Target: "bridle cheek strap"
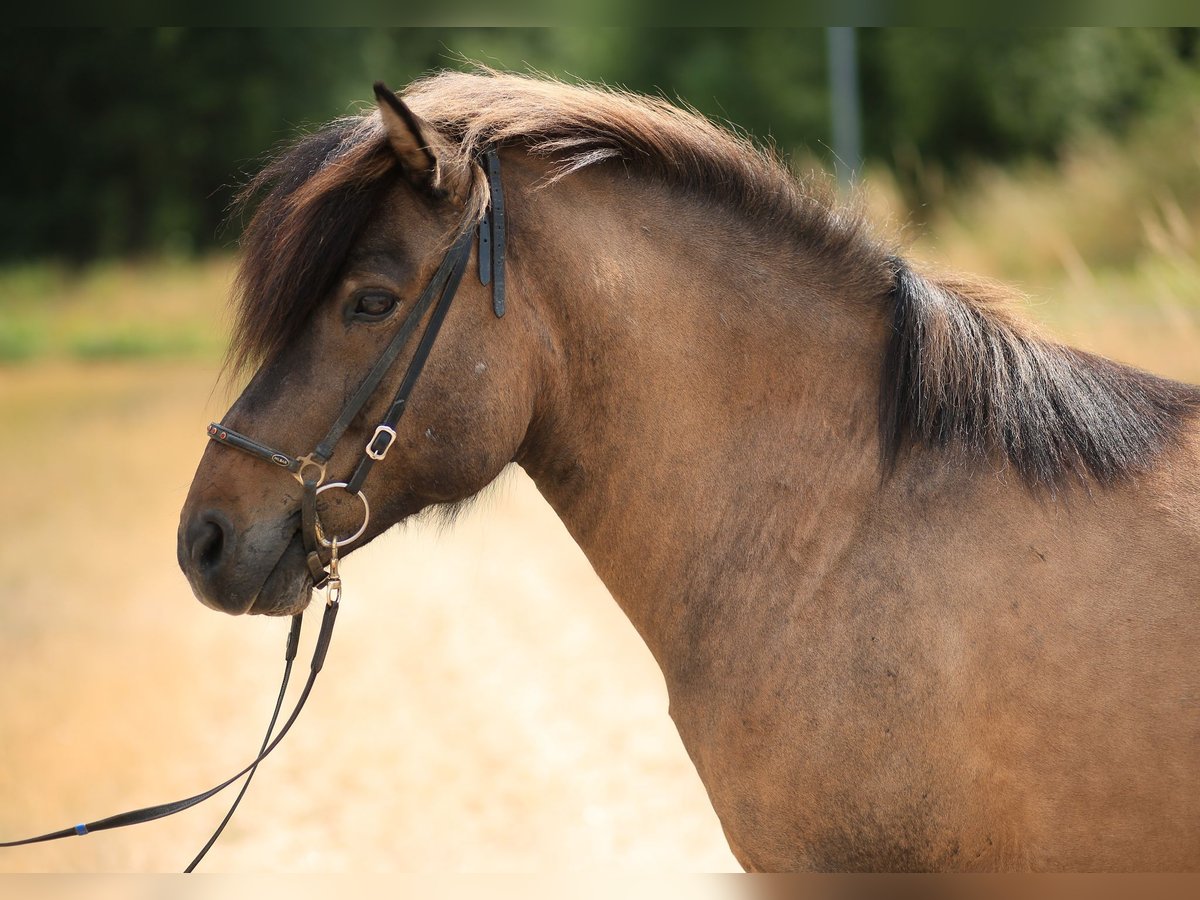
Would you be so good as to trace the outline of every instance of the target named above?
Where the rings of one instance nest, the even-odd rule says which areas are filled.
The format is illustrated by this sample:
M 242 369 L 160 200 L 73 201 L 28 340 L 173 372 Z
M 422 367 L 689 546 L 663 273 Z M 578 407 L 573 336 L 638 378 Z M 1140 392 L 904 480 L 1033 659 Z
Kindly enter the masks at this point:
M 484 159 L 489 187 L 490 199 L 489 206 L 479 226 L 479 245 L 478 262 L 480 283 L 486 286 L 491 282 L 493 286 L 493 308 L 495 316 L 499 318 L 505 314 L 505 263 L 506 239 L 505 206 L 498 159 L 494 152 L 489 152 Z
M 347 491 L 357 493 L 376 462 L 384 459 L 396 439 L 396 427 L 407 406 L 410 395 L 426 363 L 466 269 L 470 250 L 470 232 L 452 251 L 448 258 L 453 259 L 453 265 L 441 297 L 432 314 L 391 405 L 366 446 L 358 466 L 347 485 Z
M 319 527 L 316 508 L 317 493 L 315 483 L 305 482 L 301 502 L 301 531 L 305 552 L 305 562 L 313 582 L 313 590 L 319 590 L 327 586 L 331 574 L 321 559 L 320 552 L 317 542 L 317 531 Z

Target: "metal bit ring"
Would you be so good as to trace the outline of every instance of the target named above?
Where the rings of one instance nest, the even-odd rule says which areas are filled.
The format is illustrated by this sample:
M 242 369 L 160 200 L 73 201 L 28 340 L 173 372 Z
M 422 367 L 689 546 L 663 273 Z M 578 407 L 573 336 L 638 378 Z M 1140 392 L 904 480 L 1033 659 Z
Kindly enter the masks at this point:
M 370 511 L 367 499 L 361 490 L 355 494 L 363 503 L 364 511 L 364 518 L 361 526 L 354 534 L 347 538 L 336 538 L 332 541 L 326 538 L 320 525 L 319 518 L 315 519 L 314 525 L 317 539 L 322 547 L 331 548 L 336 544 L 339 548 L 346 547 L 361 537 L 366 531 L 369 521 Z M 316 494 L 335 488 L 348 488 L 348 484 L 344 482 L 333 482 L 316 488 Z

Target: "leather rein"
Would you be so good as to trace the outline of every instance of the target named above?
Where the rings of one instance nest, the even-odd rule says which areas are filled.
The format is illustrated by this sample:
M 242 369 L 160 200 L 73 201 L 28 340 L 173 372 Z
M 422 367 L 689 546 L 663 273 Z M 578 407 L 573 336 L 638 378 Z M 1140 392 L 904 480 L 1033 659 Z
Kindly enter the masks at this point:
M 0 848 L 33 844 L 143 823 L 181 812 L 212 797 L 246 775 L 246 779 L 220 825 L 184 871 L 192 872 L 229 823 L 260 763 L 275 749 L 299 716 L 325 660 L 341 598 L 339 551 L 362 537 L 368 528 L 370 508 L 362 487 L 375 463 L 384 459 L 397 437 L 396 429 L 465 273 L 473 245 L 478 241 L 478 275 L 481 285 L 491 285 L 493 310 L 497 319 L 505 313 L 505 273 L 506 221 L 498 155 L 490 149 L 480 157 L 489 183 L 490 201 L 476 229 L 465 224 L 400 327 L 315 450 L 302 456 L 292 456 L 215 422 L 206 429 L 211 440 L 243 451 L 291 473 L 304 488 L 301 503 L 301 532 L 314 589 L 327 589 L 327 599 L 308 677 L 292 711 L 278 733 L 274 733 L 298 648 L 303 614 L 293 616 L 286 646 L 283 680 L 262 746 L 255 759 L 229 779 L 202 793 L 175 802 L 146 807 L 29 838 L 0 843 Z M 394 398 L 364 448 L 363 455 L 348 481 L 326 482 L 328 464 L 337 445 L 395 363 L 432 305 L 433 309 Z M 364 520 L 357 531 L 347 537 L 326 536 L 316 511 L 319 494 L 339 487 L 362 501 Z M 327 567 L 321 560 L 321 548 L 330 551 Z

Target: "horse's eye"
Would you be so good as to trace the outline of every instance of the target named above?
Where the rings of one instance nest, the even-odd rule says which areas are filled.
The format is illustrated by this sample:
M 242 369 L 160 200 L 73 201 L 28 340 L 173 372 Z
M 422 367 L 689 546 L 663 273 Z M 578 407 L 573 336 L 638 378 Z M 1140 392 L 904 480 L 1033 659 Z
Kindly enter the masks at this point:
M 354 309 L 355 318 L 371 321 L 381 320 L 391 314 L 399 302 L 395 295 L 381 291 L 371 291 L 360 294 L 357 298 Z

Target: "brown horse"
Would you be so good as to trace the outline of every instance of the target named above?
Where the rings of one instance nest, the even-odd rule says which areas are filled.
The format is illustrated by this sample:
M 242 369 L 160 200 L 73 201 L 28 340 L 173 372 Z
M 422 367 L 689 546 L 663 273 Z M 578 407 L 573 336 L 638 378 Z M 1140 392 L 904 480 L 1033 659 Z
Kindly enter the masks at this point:
M 657 99 L 484 71 L 426 77 L 374 112 L 334 123 L 278 156 L 248 188 L 259 202 L 245 235 L 232 360 L 261 367 L 224 422 L 294 454 L 312 447 L 348 401 L 464 224 L 474 224 L 490 202 L 479 154 L 498 147 L 509 217 L 507 315 L 495 317 L 488 288 L 466 277 L 387 456 L 365 485 L 373 509 L 367 540 L 423 508 L 470 499 L 514 461 L 531 475 L 656 657 L 666 679 L 671 713 L 740 862 L 749 870 L 1151 870 L 1200 868 L 1200 392 L 1039 338 L 990 285 L 921 275 L 871 237 L 861 220 L 736 136 Z M 306 606 L 313 586 L 300 536 L 300 486 L 261 461 L 213 444 L 205 452 L 180 521 L 180 562 L 201 601 L 229 613 L 290 614 Z M 403 356 L 348 431 L 329 464 L 330 479 L 348 476 L 403 374 Z M 345 499 L 320 511 L 329 528 L 355 529 L 360 509 Z

